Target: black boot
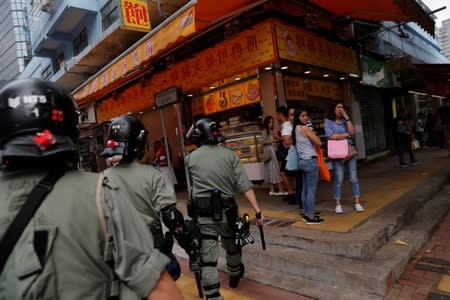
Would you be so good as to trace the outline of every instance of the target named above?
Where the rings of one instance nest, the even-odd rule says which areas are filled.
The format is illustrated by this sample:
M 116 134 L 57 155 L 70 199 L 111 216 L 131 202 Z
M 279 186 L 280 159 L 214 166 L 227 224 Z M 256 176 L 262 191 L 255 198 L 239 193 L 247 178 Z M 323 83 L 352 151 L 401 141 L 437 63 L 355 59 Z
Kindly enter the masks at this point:
M 240 267 L 240 274 L 236 276 L 230 276 L 229 282 L 229 286 L 232 288 L 236 288 L 237 287 L 239 283 L 241 278 L 243 277 L 245 272 L 245 268 L 243 264 L 241 262 Z

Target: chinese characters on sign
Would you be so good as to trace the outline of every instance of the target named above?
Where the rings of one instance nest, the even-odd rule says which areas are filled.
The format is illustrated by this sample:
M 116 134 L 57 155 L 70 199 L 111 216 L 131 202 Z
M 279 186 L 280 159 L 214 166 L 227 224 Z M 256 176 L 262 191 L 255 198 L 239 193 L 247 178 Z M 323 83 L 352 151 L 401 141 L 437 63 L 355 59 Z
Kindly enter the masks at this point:
M 148 6 L 147 1 L 137 0 L 121 0 L 122 21 L 125 28 L 135 30 L 148 32 L 151 28 L 149 17 Z
M 274 46 L 272 39 L 271 23 L 265 23 L 243 32 L 234 39 L 224 41 L 214 47 L 201 52 L 193 58 L 176 64 L 170 69 L 151 78 L 148 87 L 143 89 L 146 96 L 144 102 L 148 108 L 153 101 L 153 95 L 159 92 L 175 86 L 181 88 L 185 91 L 189 91 L 230 76 L 274 62 L 276 58 Z M 109 98 L 102 103 L 97 109 L 97 117 L 100 122 L 108 120 L 120 114 L 116 114 L 117 110 L 117 106 L 128 107 L 130 108 L 123 111 L 138 111 L 138 106 L 140 110 L 143 104 L 135 105 L 127 104 L 130 100 L 123 96 L 119 99 L 113 100 Z M 234 91 L 231 96 L 229 91 L 224 96 L 230 98 L 230 107 L 235 107 L 246 103 L 260 101 L 259 86 L 253 81 L 249 81 L 249 85 L 243 92 L 247 92 L 247 98 L 239 101 L 238 91 Z M 209 101 L 209 107 L 205 106 L 203 100 L 201 104 L 206 115 L 207 112 L 217 111 L 217 99 L 219 95 L 213 95 Z M 197 110 L 201 112 L 202 108 Z
M 278 45 L 278 51 L 280 58 L 301 62 L 326 68 L 347 73 L 359 74 L 359 68 L 357 56 L 355 51 L 318 37 L 313 33 L 303 29 L 276 23 L 275 26 Z

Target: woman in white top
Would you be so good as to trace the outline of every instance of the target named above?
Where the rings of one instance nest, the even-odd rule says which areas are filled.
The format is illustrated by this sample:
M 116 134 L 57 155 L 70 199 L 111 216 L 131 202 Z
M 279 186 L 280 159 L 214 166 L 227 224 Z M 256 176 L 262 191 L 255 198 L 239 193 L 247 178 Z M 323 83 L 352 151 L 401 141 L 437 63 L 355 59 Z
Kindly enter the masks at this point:
M 294 111 L 294 120 L 292 136 L 292 144 L 295 145 L 298 154 L 299 162 L 299 168 L 303 174 L 302 200 L 304 211 L 303 220 L 308 224 L 321 224 L 323 221 L 320 216 L 315 214 L 316 195 L 319 173 L 316 152 L 316 148 L 321 146 L 321 140 L 307 125 L 309 118 L 308 112 L 304 109 L 299 108 Z

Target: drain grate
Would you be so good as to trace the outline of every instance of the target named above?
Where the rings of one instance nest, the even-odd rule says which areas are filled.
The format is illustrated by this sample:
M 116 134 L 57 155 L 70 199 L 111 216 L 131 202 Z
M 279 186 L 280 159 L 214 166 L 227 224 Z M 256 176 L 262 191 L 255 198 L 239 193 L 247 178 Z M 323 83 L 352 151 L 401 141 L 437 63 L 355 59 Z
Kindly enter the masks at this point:
M 450 275 L 450 261 L 448 261 L 443 259 L 439 259 L 427 257 L 423 257 L 417 262 L 416 267 L 416 269 L 440 273 Z

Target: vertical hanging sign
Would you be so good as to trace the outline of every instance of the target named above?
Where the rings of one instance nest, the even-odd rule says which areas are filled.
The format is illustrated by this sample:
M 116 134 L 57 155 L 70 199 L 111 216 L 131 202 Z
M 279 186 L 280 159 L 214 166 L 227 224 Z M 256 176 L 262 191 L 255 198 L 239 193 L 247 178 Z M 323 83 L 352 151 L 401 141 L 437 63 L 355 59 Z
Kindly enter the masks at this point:
M 139 0 L 120 0 L 121 13 L 122 25 L 123 28 L 131 30 L 149 32 L 151 28 L 151 24 L 149 18 L 148 5 L 147 1 Z

